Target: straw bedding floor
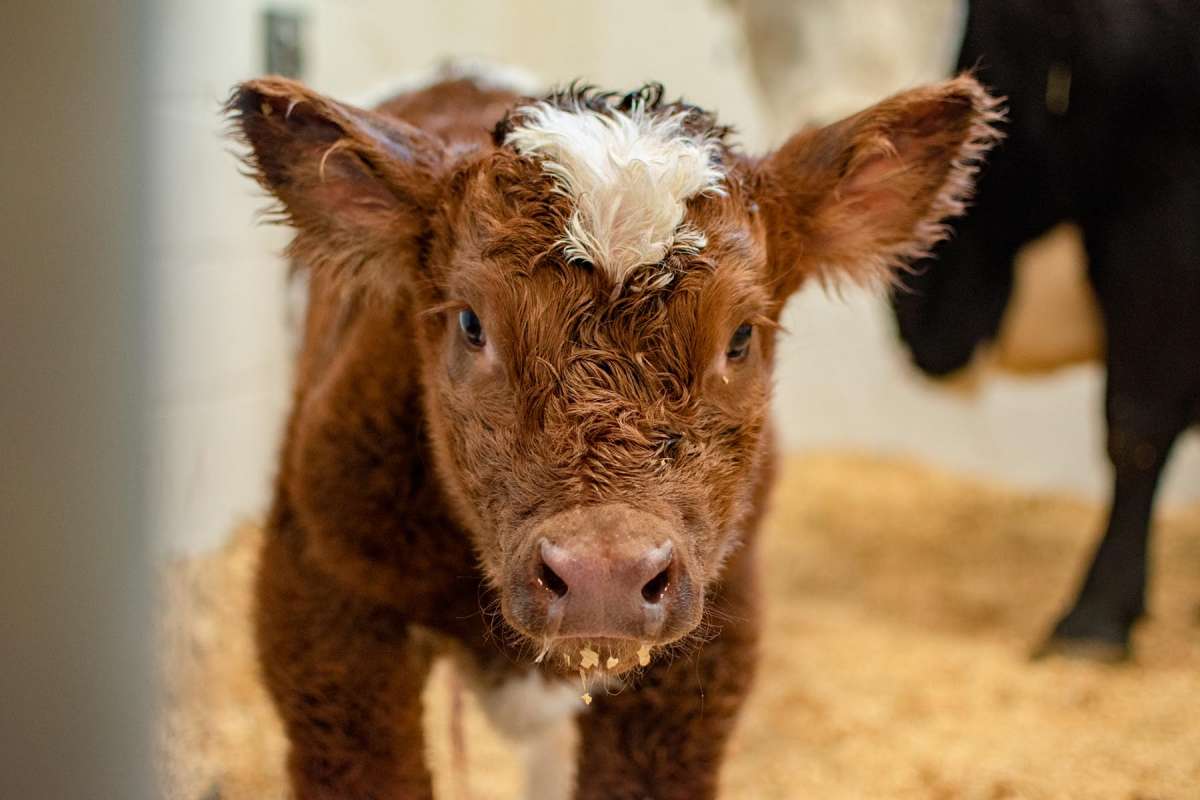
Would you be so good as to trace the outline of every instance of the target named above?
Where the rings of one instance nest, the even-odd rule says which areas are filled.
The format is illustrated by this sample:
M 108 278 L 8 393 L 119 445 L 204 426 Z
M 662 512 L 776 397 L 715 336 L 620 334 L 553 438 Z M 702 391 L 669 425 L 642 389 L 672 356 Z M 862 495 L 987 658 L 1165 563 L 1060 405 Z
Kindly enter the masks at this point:
M 785 798 L 930 798 L 934 800 L 1001 800 L 1007 798 L 1119 798 L 1123 800 L 1189 800 L 1200 797 L 1200 507 L 1173 511 L 1157 520 L 1151 619 L 1138 631 L 1136 664 L 1115 667 L 1060 659 L 1031 662 L 1025 657 L 1068 595 L 1102 520 L 1103 509 L 1056 496 L 1023 494 L 997 489 L 906 462 L 826 454 L 792 459 L 784 467 L 765 534 L 764 562 L 768 604 L 764 667 L 725 768 L 723 797 L 750 800 Z M 220 552 L 170 568 L 163 652 L 167 696 L 160 747 L 167 796 L 176 800 L 282 798 L 283 739 L 256 677 L 245 615 L 259 531 L 247 526 Z M 427 730 L 440 798 L 487 800 L 520 797 L 519 759 L 511 746 L 489 731 L 468 694 L 466 774 L 451 769 L 448 717 L 453 676 L 443 665 L 429 682 Z

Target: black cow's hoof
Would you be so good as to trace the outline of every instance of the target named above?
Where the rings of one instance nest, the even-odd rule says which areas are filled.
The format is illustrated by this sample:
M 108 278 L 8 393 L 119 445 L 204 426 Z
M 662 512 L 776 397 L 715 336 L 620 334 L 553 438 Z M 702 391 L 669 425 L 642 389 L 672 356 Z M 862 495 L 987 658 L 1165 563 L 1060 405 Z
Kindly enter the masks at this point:
M 1032 659 L 1039 660 L 1055 656 L 1108 664 L 1118 664 L 1131 660 L 1132 652 L 1127 644 L 1100 639 L 1063 637 L 1055 635 L 1050 637 L 1036 648 L 1031 655 Z
M 1061 656 L 1075 659 L 1114 664 L 1128 661 L 1132 655 L 1130 644 L 1129 629 L 1113 623 L 1100 623 L 1085 619 L 1073 612 L 1061 620 L 1047 640 L 1034 650 L 1032 656 L 1035 660 L 1053 656 Z

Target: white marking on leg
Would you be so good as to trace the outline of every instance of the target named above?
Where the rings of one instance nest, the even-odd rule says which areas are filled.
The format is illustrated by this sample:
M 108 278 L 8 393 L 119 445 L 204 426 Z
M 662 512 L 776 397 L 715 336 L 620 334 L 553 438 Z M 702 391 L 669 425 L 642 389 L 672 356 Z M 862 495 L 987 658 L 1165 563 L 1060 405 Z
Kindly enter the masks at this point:
M 516 675 L 497 686 L 480 690 L 481 705 L 496 729 L 519 744 L 526 762 L 525 799 L 530 800 L 570 800 L 574 786 L 579 735 L 575 717 L 582 707 L 577 690 L 565 681 L 547 680 L 536 670 L 531 669 L 520 675 Z

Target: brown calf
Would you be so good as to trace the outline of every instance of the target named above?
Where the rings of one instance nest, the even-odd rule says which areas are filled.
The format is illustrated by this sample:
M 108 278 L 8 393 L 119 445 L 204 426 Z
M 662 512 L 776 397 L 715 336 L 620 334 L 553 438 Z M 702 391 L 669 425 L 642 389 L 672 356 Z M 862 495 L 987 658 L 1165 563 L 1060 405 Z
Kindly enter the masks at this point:
M 529 794 L 586 798 L 701 798 L 713 796 L 723 749 L 754 672 L 756 639 L 755 534 L 771 479 L 772 451 L 768 410 L 777 321 L 786 298 L 807 279 L 880 282 L 943 235 L 942 219 L 961 212 L 980 157 L 995 139 L 996 104 L 970 76 L 901 94 L 830 127 L 799 133 L 763 159 L 741 154 L 709 112 L 664 100 L 655 85 L 622 96 L 572 88 L 536 102 L 465 79 L 445 81 L 366 111 L 333 101 L 295 82 L 270 77 L 238 86 L 229 104 L 253 176 L 280 201 L 279 213 L 297 231 L 289 254 L 309 275 L 311 305 L 258 586 L 258 639 L 264 675 L 287 728 L 292 786 L 300 800 L 426 798 L 432 790 L 422 750 L 420 695 L 434 653 L 455 653 L 502 728 L 543 740 L 564 729 L 579 737 L 577 765 L 561 754 L 535 761 Z

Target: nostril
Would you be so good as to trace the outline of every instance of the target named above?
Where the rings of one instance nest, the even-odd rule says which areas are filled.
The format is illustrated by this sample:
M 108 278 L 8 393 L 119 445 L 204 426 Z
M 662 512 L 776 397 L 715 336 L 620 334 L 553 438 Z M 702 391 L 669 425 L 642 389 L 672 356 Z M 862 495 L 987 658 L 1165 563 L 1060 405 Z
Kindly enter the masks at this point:
M 568 587 L 566 583 L 549 565 L 542 561 L 537 578 L 538 584 L 553 594 L 558 598 L 564 597 L 567 593 Z
M 641 593 L 645 601 L 652 604 L 657 604 L 663 599 L 670 585 L 670 577 L 669 573 L 670 567 L 665 568 L 643 586 Z

